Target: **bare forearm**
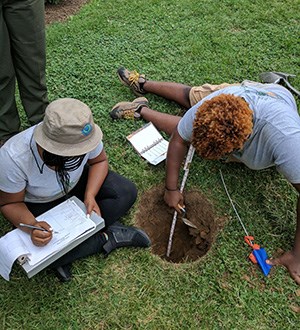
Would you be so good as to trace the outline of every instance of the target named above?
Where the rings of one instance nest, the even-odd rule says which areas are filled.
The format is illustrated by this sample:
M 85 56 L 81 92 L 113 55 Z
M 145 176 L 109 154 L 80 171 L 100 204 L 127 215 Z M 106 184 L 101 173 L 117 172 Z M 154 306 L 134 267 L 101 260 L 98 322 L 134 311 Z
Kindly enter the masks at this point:
M 89 173 L 88 180 L 86 188 L 85 196 L 86 198 L 89 196 L 95 197 L 99 191 L 108 173 L 108 162 L 109 161 L 105 160 L 104 161 L 91 165 L 89 169 Z
M 180 137 L 178 133 L 176 131 L 172 137 L 172 138 L 169 145 L 167 156 L 166 169 L 166 180 L 165 184 L 167 189 L 172 190 L 176 189 L 178 186 L 178 181 L 180 169 L 183 160 L 186 153 L 187 147 L 185 143 Z
M 25 203 L 19 202 L 21 203 L 16 203 L 8 204 L 2 207 L 1 206 L 1 211 L 4 217 L 9 221 L 16 227 L 19 227 L 19 224 L 22 223 L 33 225 L 37 223 L 36 219 L 33 214 L 29 211 Z M 32 230 L 26 228 L 22 228 L 23 231 L 30 233 L 31 231 Z

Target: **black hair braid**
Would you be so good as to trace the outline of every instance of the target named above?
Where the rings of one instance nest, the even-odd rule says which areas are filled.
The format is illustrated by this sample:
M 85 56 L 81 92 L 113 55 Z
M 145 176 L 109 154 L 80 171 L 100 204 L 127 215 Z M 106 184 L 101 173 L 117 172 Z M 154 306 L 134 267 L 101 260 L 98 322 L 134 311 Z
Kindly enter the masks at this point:
M 43 157 L 44 163 L 48 166 L 55 168 L 56 176 L 58 182 L 61 187 L 62 191 L 67 198 L 68 194 L 70 185 L 70 177 L 69 172 L 73 171 L 80 167 L 85 155 L 69 157 L 61 156 L 53 154 L 43 149 Z

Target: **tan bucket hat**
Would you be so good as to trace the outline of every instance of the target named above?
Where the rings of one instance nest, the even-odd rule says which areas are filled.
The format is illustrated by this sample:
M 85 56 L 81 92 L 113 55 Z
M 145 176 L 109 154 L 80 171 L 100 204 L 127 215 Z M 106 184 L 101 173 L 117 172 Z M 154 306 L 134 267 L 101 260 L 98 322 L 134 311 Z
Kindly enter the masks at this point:
M 99 126 L 94 123 L 92 112 L 88 106 L 79 100 L 71 98 L 62 98 L 52 102 L 47 106 L 43 122 L 36 127 L 34 131 L 34 138 L 38 145 L 49 152 L 61 156 L 77 156 L 85 154 L 93 150 L 101 141 L 103 134 Z

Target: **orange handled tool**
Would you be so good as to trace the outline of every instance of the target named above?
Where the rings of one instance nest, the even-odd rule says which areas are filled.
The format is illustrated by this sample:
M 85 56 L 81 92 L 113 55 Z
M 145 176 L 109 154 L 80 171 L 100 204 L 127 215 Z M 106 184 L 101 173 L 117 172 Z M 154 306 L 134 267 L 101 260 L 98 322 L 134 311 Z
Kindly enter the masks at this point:
M 220 174 L 225 191 L 233 208 L 242 227 L 246 235 L 244 238 L 245 241 L 252 249 L 253 250 L 249 256 L 249 259 L 254 263 L 259 265 L 264 275 L 267 276 L 271 270 L 272 266 L 267 264 L 266 261 L 268 258 L 267 254 L 264 248 L 261 248 L 258 244 L 254 243 L 254 237 L 249 235 L 236 209 L 230 196 L 225 183 L 221 170 L 220 169 Z

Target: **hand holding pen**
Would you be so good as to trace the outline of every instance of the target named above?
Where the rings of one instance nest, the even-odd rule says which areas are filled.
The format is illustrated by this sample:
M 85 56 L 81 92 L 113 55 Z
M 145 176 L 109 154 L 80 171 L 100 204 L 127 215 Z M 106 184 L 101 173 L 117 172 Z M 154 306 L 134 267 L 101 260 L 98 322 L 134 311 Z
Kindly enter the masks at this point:
M 53 230 L 47 222 L 43 221 L 38 221 L 35 225 L 31 225 L 22 223 L 19 224 L 20 228 L 30 229 L 30 231 L 31 239 L 34 245 L 39 246 L 43 246 L 49 243 L 49 242 L 52 238 L 53 234 Z
M 48 232 L 49 231 L 54 233 L 58 233 L 59 232 L 53 231 L 53 230 L 50 226 L 49 230 L 45 229 L 45 228 L 32 225 L 20 223 L 19 225 L 20 227 L 24 227 L 26 228 L 39 230 Z

